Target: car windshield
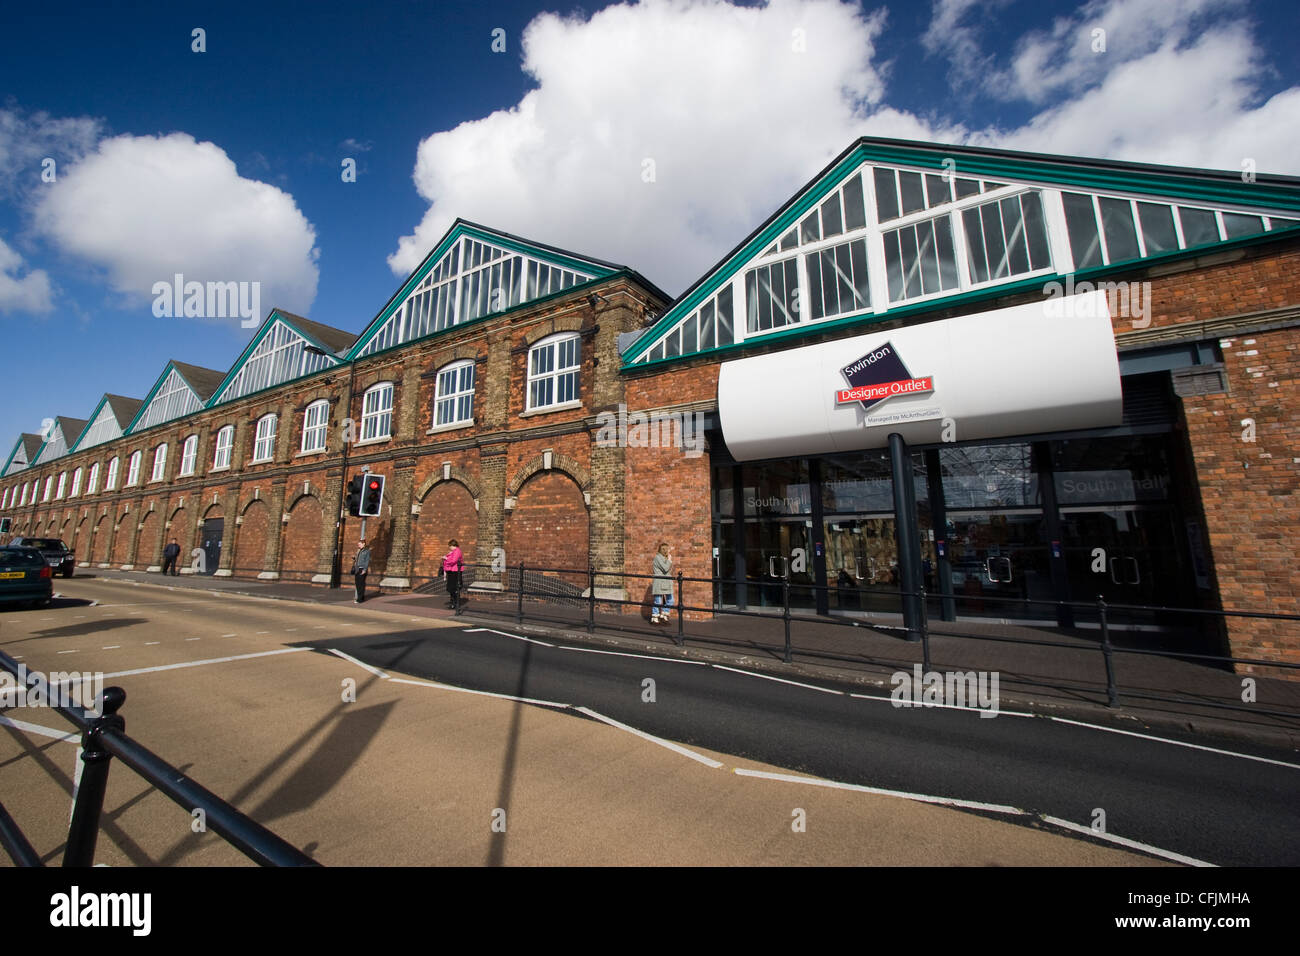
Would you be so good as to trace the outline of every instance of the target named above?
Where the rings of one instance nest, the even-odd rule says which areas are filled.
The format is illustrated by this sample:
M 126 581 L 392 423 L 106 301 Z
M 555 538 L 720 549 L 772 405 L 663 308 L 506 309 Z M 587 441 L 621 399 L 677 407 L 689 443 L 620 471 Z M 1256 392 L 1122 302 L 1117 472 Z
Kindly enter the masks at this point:
M 44 550 L 66 550 L 63 542 L 59 539 L 28 539 L 25 546 Z
M 43 565 L 43 560 L 39 554 L 33 551 L 21 549 L 6 549 L 0 549 L 0 569 L 38 567 Z

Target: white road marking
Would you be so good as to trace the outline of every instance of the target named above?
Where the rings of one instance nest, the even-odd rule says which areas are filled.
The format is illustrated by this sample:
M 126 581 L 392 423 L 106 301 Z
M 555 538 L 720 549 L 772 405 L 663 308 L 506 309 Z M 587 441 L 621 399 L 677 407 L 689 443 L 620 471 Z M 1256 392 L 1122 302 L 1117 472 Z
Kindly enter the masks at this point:
M 197 641 L 201 639 L 202 638 L 197 637 L 193 637 L 184 639 L 188 642 Z
M 57 652 L 60 654 L 67 654 L 76 653 L 78 649 L 72 649 L 70 650 L 61 650 Z
M 118 645 L 111 645 L 107 646 L 104 646 L 100 649 L 118 649 L 122 646 Z
M 1196 867 L 1215 867 L 1216 865 L 1136 841 L 1102 832 L 1095 831 L 1090 827 L 1071 822 L 1060 818 L 1045 815 L 1040 818 L 1045 822 L 1076 832 L 1114 843 L 1121 846 L 1146 852 L 1173 861 Z
M 254 632 L 258 635 L 261 635 L 266 634 L 271 632 L 267 631 L 263 630 L 264 631 L 260 631 Z
M 327 627 L 324 625 L 318 625 L 313 628 L 314 629 L 324 629 Z
M 1014 807 L 885 789 L 826 780 L 822 778 L 806 777 L 740 768 L 735 768 L 734 772 L 738 775 L 789 782 L 822 787 L 855 791 L 902 798 L 920 802 L 945 805 L 1012 815 L 1028 815 L 1025 811 Z
M 723 764 L 680 745 L 637 729 L 608 717 L 586 707 L 576 707 L 574 709 L 604 723 L 630 733 L 688 757 L 714 769 L 722 768 Z
M 154 642 L 145 642 L 145 646 L 157 645 L 161 643 L 162 642 L 156 641 L 152 641 Z
M 203 666 L 298 652 L 311 650 L 305 647 L 294 647 L 262 652 L 231 656 L 219 658 L 177 663 L 104 674 L 104 679 L 167 671 L 177 669 Z
M 400 678 L 389 678 L 390 682 L 435 688 L 481 696 L 486 696 L 515 702 L 535 704 L 560 709 L 567 709 L 571 707 L 569 704 L 530 698 L 519 697 L 512 695 L 477 690 L 440 683 Z
M 331 653 L 352 663 L 383 679 L 388 680 L 390 676 L 381 670 L 365 663 L 354 657 L 342 651 L 335 649 L 329 649 Z
M 298 630 L 298 628 L 285 628 L 285 632 L 290 632 Z
M 748 676 L 774 681 L 836 695 L 844 695 L 843 691 L 813 685 L 753 672 L 746 671 L 717 664 L 710 665 L 718 669 Z
M 220 635 L 224 638 L 225 637 L 233 637 L 238 635 L 235 633 L 229 633 L 227 634 Z
M 77 734 L 3 716 L 0 716 L 0 726 L 6 726 L 36 735 L 48 737 L 70 743 L 79 744 L 81 737 Z
M 970 706 L 935 702 L 922 704 L 910 703 L 906 705 L 897 705 L 899 709 L 921 708 L 926 709 L 949 709 L 970 711 L 978 713 L 989 713 L 990 709 Z M 1031 713 L 1010 711 L 998 709 L 995 716 L 1011 716 L 1031 718 L 1037 716 Z M 893 698 L 874 695 L 851 693 L 847 696 L 856 698 L 892 702 Z
M 558 649 L 574 651 L 636 658 L 659 661 L 681 663 L 703 666 L 708 662 L 674 658 L 666 658 L 652 655 L 596 649 L 562 645 L 558 645 Z
M 1274 759 L 1195 744 L 1187 742 L 1077 721 L 1055 716 L 1051 716 L 1051 720 L 1063 723 L 1125 735 L 1214 753 L 1267 763 L 1294 769 L 1300 769 L 1300 764 L 1290 763 Z
M 548 647 L 555 647 L 555 645 L 547 642 L 510 633 L 489 628 L 475 628 L 473 629 L 467 629 L 467 633 L 488 632 L 515 639 Z

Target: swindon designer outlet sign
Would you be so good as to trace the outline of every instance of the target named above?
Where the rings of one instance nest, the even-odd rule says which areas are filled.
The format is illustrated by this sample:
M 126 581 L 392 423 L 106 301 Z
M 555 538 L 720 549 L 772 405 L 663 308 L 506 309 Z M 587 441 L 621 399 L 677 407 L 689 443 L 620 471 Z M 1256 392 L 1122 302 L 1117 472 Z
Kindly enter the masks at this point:
M 932 376 L 914 377 L 891 341 L 860 357 L 848 366 L 841 368 L 840 372 L 849 387 L 835 390 L 835 400 L 838 406 L 855 403 L 868 413 L 890 399 L 931 393 L 935 390 Z M 941 417 L 940 408 L 931 406 L 868 415 L 864 424 L 876 425 Z

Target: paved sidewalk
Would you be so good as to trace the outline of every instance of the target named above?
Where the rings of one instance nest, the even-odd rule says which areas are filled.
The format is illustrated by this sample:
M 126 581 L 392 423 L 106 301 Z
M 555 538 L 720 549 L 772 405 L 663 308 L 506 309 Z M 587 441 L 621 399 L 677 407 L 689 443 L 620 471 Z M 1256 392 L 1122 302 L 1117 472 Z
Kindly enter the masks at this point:
M 1226 668 L 1163 655 L 1127 653 L 1123 649 L 1143 646 L 1135 635 L 1115 634 L 1114 670 L 1119 692 L 1119 707 L 1108 708 L 1105 665 L 1098 632 L 965 620 L 954 623 L 930 621 L 931 670 L 997 672 L 1002 710 L 1013 709 L 1095 722 L 1140 733 L 1147 728 L 1197 734 L 1295 750 L 1300 748 L 1300 681 L 1256 676 L 1256 701 L 1243 703 L 1243 679 Z M 677 620 L 669 627 L 651 625 L 644 612 L 619 614 L 616 607 L 598 605 L 592 634 L 587 631 L 587 607 L 571 600 L 526 599 L 522 625 L 517 622 L 517 599 L 486 592 L 473 592 L 459 623 L 515 630 L 583 643 L 740 664 L 779 677 L 871 686 L 888 695 L 891 675 L 922 663 L 922 645 L 903 640 L 899 616 L 879 614 L 867 619 L 796 617 L 791 622 L 792 663 L 784 663 L 784 625 L 780 615 L 717 615 L 711 620 L 684 622 L 685 646 L 676 646 Z M 350 578 L 339 590 L 307 584 L 79 568 L 78 576 L 234 593 L 272 599 L 355 606 Z M 444 619 L 453 617 L 442 594 L 401 593 L 367 598 L 366 608 Z M 1041 646 L 1044 640 L 1068 646 Z

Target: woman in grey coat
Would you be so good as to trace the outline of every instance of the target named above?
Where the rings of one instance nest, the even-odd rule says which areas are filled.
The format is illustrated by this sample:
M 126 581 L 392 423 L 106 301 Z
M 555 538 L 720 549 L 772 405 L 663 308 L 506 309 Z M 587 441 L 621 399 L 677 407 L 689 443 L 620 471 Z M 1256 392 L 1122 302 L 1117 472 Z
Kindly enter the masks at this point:
M 654 579 L 652 586 L 652 610 L 651 623 L 668 625 L 670 616 L 669 609 L 673 603 L 673 587 L 671 577 L 672 564 L 669 554 L 669 545 L 664 541 L 659 547 L 654 559 L 653 568 Z M 661 614 L 661 603 L 663 609 Z

